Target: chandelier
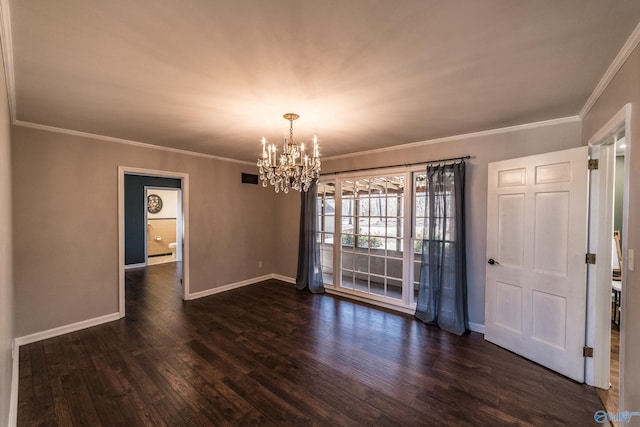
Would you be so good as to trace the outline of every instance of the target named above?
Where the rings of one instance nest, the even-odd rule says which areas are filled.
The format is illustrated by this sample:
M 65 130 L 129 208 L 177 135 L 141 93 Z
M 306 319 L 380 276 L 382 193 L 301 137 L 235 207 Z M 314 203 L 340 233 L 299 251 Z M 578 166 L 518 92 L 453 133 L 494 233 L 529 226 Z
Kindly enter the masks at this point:
M 314 135 L 312 153 L 306 154 L 304 143 L 296 145 L 293 139 L 293 121 L 299 118 L 299 114 L 287 113 L 282 116 L 290 122 L 289 139 L 285 138 L 282 153 L 278 153 L 275 144 L 266 145 L 266 139 L 262 137 L 262 157 L 258 159 L 259 176 L 264 188 L 269 184 L 273 185 L 276 193 L 280 191 L 288 193 L 291 188 L 298 191 L 307 191 L 313 181 L 319 177 L 321 164 L 319 156 L 317 137 Z

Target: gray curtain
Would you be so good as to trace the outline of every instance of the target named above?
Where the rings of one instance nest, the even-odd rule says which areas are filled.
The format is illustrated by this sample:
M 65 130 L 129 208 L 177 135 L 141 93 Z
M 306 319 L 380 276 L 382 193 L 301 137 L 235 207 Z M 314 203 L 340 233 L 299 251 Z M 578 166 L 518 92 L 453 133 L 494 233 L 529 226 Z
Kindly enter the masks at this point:
M 422 243 L 422 255 L 419 279 L 419 289 L 415 316 L 426 323 L 438 325 L 442 329 L 461 336 L 468 327 L 466 274 L 465 219 L 464 205 L 465 163 L 460 162 L 455 164 L 427 166 L 427 181 L 425 215 L 425 230 Z
M 325 291 L 323 283 L 320 248 L 319 242 L 317 238 L 318 233 L 317 226 L 317 181 L 313 181 L 307 192 L 301 191 L 301 207 L 298 262 L 296 280 L 296 288 L 300 290 L 308 289 L 311 293 L 322 293 Z

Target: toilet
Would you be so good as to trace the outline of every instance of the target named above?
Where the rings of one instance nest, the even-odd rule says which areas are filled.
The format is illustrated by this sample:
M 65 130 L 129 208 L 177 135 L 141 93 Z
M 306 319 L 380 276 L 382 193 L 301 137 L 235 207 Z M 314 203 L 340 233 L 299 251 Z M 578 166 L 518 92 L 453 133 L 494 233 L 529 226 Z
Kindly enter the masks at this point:
M 173 242 L 168 244 L 168 248 L 171 250 L 172 256 L 174 259 L 176 256 L 176 242 Z

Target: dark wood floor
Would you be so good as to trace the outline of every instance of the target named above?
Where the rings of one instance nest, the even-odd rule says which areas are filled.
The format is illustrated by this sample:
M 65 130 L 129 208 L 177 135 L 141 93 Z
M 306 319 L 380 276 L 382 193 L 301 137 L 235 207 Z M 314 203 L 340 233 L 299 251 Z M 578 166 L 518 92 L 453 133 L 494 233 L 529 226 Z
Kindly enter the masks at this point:
M 484 341 L 482 335 L 473 332 L 460 338 L 421 323 L 408 316 L 327 295 L 313 295 L 295 290 L 293 286 L 273 280 L 189 302 L 181 302 L 175 264 L 164 264 L 127 272 L 126 318 L 121 320 L 21 347 L 18 425 L 162 426 L 231 425 L 365 425 L 388 426 L 476 425 L 483 426 L 512 425 L 594 425 L 593 413 L 602 407 L 594 389 L 576 383 Z

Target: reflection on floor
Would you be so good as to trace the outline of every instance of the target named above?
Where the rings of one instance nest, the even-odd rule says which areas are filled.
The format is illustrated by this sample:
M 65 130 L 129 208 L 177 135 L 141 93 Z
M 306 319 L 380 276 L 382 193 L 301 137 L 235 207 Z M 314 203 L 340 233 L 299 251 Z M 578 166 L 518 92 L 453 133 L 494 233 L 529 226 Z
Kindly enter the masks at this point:
M 153 265 L 162 264 L 170 262 L 174 262 L 176 261 L 175 256 L 171 255 L 166 255 L 162 256 L 158 256 L 148 257 L 147 264 L 148 265 Z
M 611 386 L 609 390 L 597 389 L 600 398 L 607 412 L 612 413 L 617 413 L 619 409 L 619 356 L 620 340 L 618 327 L 612 324 L 611 329 L 611 350 L 610 363 L 611 367 L 610 380 Z M 615 426 L 618 423 L 614 423 Z

